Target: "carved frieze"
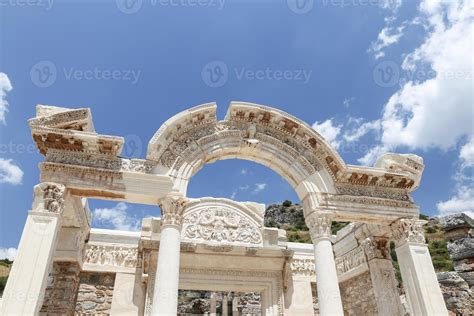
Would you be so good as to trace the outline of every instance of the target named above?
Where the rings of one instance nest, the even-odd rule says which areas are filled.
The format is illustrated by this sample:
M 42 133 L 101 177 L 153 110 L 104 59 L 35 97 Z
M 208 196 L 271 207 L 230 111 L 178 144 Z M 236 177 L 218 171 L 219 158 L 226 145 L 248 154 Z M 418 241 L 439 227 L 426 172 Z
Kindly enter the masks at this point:
M 99 265 L 112 266 L 131 268 L 136 268 L 138 263 L 138 249 L 135 247 L 131 247 L 112 245 L 103 245 L 87 244 L 84 255 L 83 262 L 86 263 Z
M 243 244 L 258 245 L 262 243 L 262 235 L 260 227 L 249 219 L 231 208 L 225 208 L 221 207 L 209 207 L 186 214 L 183 225 L 182 236 L 184 240 L 203 242 L 212 242 L 228 244 L 236 243 Z
M 314 259 L 308 259 L 293 258 L 290 262 L 290 266 L 292 273 L 292 274 L 297 275 L 314 276 L 315 274 L 315 264 Z
M 338 276 L 340 276 L 358 267 L 364 263 L 367 262 L 363 247 L 359 246 L 346 254 L 342 256 L 335 259 L 336 268 Z
M 397 248 L 407 242 L 414 243 L 425 244 L 425 239 L 422 226 L 422 222 L 417 219 L 401 219 L 397 221 L 391 225 L 392 229 L 392 237 L 394 240 Z

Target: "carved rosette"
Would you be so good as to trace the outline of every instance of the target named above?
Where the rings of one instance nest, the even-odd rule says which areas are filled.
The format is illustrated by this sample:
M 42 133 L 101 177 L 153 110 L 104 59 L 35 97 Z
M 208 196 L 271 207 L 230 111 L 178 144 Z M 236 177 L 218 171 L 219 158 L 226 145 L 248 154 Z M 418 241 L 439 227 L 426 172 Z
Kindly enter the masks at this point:
M 332 216 L 330 214 L 316 213 L 312 213 L 305 219 L 306 223 L 309 228 L 310 233 L 313 243 L 315 243 L 319 240 L 325 238 L 330 238 L 332 234 L 331 233 Z
M 368 262 L 369 261 L 376 258 L 379 259 L 389 259 L 389 242 L 387 238 L 377 237 L 369 237 L 362 241 L 361 245 L 364 250 Z
M 396 247 L 399 247 L 408 242 L 411 243 L 425 244 L 425 238 L 423 233 L 422 224 L 419 220 L 415 219 L 401 219 L 391 225 L 392 229 L 392 237 L 395 242 Z
M 167 196 L 160 201 L 160 205 L 162 216 L 162 225 L 175 225 L 181 227 L 183 219 L 183 213 L 187 203 L 187 199 L 180 197 Z
M 51 212 L 49 213 L 61 214 L 64 209 L 64 198 L 66 189 L 64 185 L 56 183 L 49 182 L 45 182 L 39 184 L 35 186 L 34 191 L 35 196 L 34 197 L 36 206 L 34 211 Z M 39 206 L 42 204 L 42 207 Z

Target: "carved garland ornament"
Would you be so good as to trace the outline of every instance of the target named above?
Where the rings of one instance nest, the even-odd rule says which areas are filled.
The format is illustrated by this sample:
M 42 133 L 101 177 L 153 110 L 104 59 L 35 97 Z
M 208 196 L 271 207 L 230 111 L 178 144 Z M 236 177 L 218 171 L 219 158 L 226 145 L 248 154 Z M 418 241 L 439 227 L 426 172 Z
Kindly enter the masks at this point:
M 392 236 L 394 240 L 397 248 L 401 246 L 407 242 L 425 244 L 425 238 L 423 232 L 422 225 L 419 220 L 415 219 L 401 219 L 391 225 L 392 229 Z
M 290 267 L 293 274 L 293 275 L 297 275 L 314 276 L 315 274 L 315 261 L 312 259 L 303 259 L 293 258 L 290 263 Z
M 260 228 L 245 217 L 238 214 L 236 211 L 217 207 L 210 207 L 205 209 L 190 213 L 184 218 L 183 238 L 187 240 L 224 243 L 240 243 L 256 245 L 262 243 L 262 238 Z
M 360 246 L 342 256 L 335 259 L 336 268 L 338 276 L 340 276 L 358 267 L 366 262 L 366 258 L 364 254 L 364 249 Z

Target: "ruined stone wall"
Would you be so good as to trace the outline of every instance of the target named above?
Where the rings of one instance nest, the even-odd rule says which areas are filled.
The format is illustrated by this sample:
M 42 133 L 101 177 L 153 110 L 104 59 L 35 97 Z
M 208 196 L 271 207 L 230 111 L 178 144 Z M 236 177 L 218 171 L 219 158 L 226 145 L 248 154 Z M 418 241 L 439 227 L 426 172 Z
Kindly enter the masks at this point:
M 50 316 L 61 315 L 74 315 L 75 304 L 79 282 L 79 276 L 80 268 L 78 264 L 73 262 L 54 262 L 53 266 L 48 278 L 48 283 L 45 294 L 43 305 L 40 311 L 40 315 L 46 315 Z
M 115 273 L 90 273 L 84 272 L 80 274 L 79 287 L 75 309 L 75 315 L 110 315 L 115 279 Z
M 345 315 L 377 315 L 377 308 L 372 283 L 369 272 L 364 273 L 346 281 L 340 284 L 341 293 L 343 306 Z

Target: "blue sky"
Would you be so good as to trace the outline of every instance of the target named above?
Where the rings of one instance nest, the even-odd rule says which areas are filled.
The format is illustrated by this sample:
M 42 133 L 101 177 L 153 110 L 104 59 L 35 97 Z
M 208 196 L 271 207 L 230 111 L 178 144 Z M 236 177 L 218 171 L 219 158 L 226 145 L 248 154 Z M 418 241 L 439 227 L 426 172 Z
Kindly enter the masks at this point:
M 230 101 L 235 100 L 259 103 L 282 109 L 308 122 L 336 146 L 346 163 L 370 165 L 384 151 L 409 152 L 423 156 L 426 166 L 421 186 L 413 196 L 424 214 L 436 215 L 473 210 L 472 168 L 474 164 L 472 67 L 472 4 L 468 1 L 336 0 L 276 0 L 256 1 L 234 0 L 153 0 L 47 1 L 0 0 L 0 257 L 13 257 L 32 201 L 32 187 L 39 182 L 38 163 L 44 159 L 35 149 L 26 120 L 35 116 L 35 104 L 43 104 L 67 107 L 91 107 L 98 133 L 126 137 L 124 156 L 145 158 L 147 142 L 164 121 L 176 113 L 192 106 L 212 101 L 218 102 L 218 116 L 223 119 Z M 229 160 L 205 166 L 190 182 L 189 197 L 220 196 L 269 204 L 289 199 L 297 201 L 294 191 L 283 179 L 269 169 L 247 161 Z M 121 229 L 138 229 L 141 217 L 160 214 L 158 207 L 102 201 L 89 201 L 94 214 L 94 226 Z

